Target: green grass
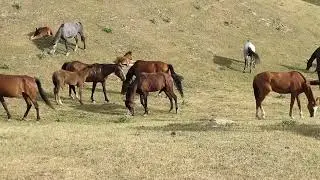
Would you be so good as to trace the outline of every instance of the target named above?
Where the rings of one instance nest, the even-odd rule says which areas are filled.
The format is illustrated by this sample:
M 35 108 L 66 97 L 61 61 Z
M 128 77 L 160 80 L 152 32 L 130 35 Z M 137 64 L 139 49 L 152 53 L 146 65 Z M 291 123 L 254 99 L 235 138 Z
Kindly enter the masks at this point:
M 300 95 L 305 118 L 300 120 L 298 108 L 294 105 L 294 122 L 288 117 L 290 95 L 280 96 L 272 92 L 263 103 L 266 114 L 266 120 L 256 120 L 255 115 L 255 105 L 252 87 L 252 79 L 256 73 L 268 70 L 275 71 L 299 70 L 309 79 L 317 78 L 316 74 L 304 71 L 306 65 L 305 61 L 319 45 L 319 6 L 299 0 L 267 1 L 205 1 L 158 1 L 147 2 L 139 0 L 122 0 L 116 3 L 102 0 L 76 1 L 65 0 L 63 5 L 46 0 L 24 1 L 23 6 L 19 11 L 12 7 L 12 1 L 6 0 L 0 2 L 3 10 L 0 17 L 1 29 L 0 40 L 1 63 L 0 72 L 7 74 L 24 74 L 39 77 L 52 102 L 53 101 L 51 75 L 67 61 L 78 60 L 88 63 L 112 63 L 115 58 L 130 50 L 133 52 L 133 59 L 160 60 L 173 64 L 175 71 L 184 76 L 185 104 L 179 99 L 179 109 L 178 114 L 169 111 L 169 99 L 151 93 L 148 100 L 150 112 L 148 116 L 141 116 L 144 112 L 136 96 L 136 116 L 128 117 L 120 91 L 122 82 L 112 74 L 107 80 L 107 89 L 110 103 L 103 103 L 102 85 L 98 84 L 95 96 L 97 103 L 92 105 L 90 101 L 91 84 L 87 84 L 84 90 L 84 106 L 68 98 L 67 86 L 61 91 L 63 106 L 55 106 L 57 110 L 52 110 L 40 101 L 40 115 L 42 119 L 37 124 L 34 107 L 29 114 L 28 121 L 20 121 L 26 108 L 24 100 L 17 98 L 6 98 L 13 120 L 8 123 L 3 108 L 0 114 L 1 119 L 0 124 L 0 179 L 263 179 L 319 179 L 320 154 L 319 149 L 320 126 L 319 117 L 309 119 L 306 105 L 307 101 L 305 95 Z M 56 31 L 61 23 L 74 20 L 83 22 L 88 47 L 86 51 L 82 50 L 82 42 L 79 43 L 80 49 L 66 57 L 64 44 L 59 44 L 56 56 L 45 53 L 50 49 L 50 40 L 30 41 L 28 35 L 37 27 L 47 25 Z M 247 39 L 251 39 L 256 46 L 262 61 L 252 74 L 242 73 L 243 63 L 242 46 Z M 112 28 L 112 33 L 107 33 L 102 29 L 107 25 Z M 313 87 L 315 96 L 319 96 L 319 87 Z

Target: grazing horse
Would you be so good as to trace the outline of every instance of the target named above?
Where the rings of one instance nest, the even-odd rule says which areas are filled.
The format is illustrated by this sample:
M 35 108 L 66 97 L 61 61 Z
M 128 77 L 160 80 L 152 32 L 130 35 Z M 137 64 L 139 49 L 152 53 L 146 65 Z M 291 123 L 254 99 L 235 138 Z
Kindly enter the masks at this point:
M 309 70 L 312 65 L 313 62 L 316 58 L 316 69 L 318 76 L 319 81 L 320 79 L 320 47 L 318 47 L 313 53 L 307 62 L 307 65 L 306 70 Z
M 183 98 L 183 88 L 182 83 L 183 77 L 180 75 L 176 74 L 172 65 L 159 61 L 150 61 L 138 60 L 132 65 L 134 66 L 131 66 L 126 75 L 126 79 L 123 83 L 121 93 L 124 94 L 127 90 L 128 86 L 132 80 L 133 75 L 134 76 L 138 76 L 141 72 L 150 73 L 162 72 L 167 73 L 172 76 L 172 77 L 177 88 L 182 98 Z
M 318 106 L 312 92 L 310 85 L 316 85 L 315 81 L 310 82 L 306 80 L 304 76 L 300 73 L 296 71 L 286 72 L 270 72 L 266 71 L 268 72 L 263 72 L 258 74 L 254 77 L 253 84 L 254 94 L 256 102 L 256 118 L 260 119 L 258 112 L 259 107 L 262 113 L 262 118 L 265 119 L 265 112 L 261 104 L 265 97 L 272 91 L 282 94 L 291 94 L 291 99 L 289 115 L 293 119 L 292 113 L 292 109 L 296 98 L 297 99 L 297 103 L 300 111 L 300 115 L 302 118 L 302 114 L 299 95 L 304 92 L 308 100 L 308 105 L 307 105 L 310 115 L 310 117 L 314 117 Z
M 245 61 L 244 66 L 243 73 L 245 73 L 245 69 L 249 66 L 250 63 L 250 74 L 252 70 L 252 68 L 255 68 L 255 64 L 259 64 L 260 63 L 260 59 L 258 54 L 256 52 L 255 47 L 249 40 L 245 43 L 243 51 L 244 53 L 244 59 Z
M 53 34 L 53 32 L 51 28 L 47 26 L 43 27 L 36 28 L 36 29 L 34 33 L 30 38 L 30 40 L 33 40 L 41 38 L 47 36 L 52 36 Z
M 93 66 L 92 70 L 87 77 L 85 81 L 86 82 L 93 82 L 92 89 L 91 99 L 94 104 L 95 102 L 94 97 L 93 97 L 97 83 L 100 82 L 103 88 L 104 97 L 106 102 L 109 102 L 109 100 L 106 93 L 106 78 L 112 73 L 113 73 L 123 81 L 125 80 L 125 76 L 124 74 L 121 66 L 117 64 L 98 64 L 96 63 L 91 65 Z M 79 61 L 73 61 L 71 62 L 67 62 L 63 64 L 62 69 L 64 70 L 76 72 L 74 71 L 80 71 L 90 65 L 86 64 Z M 76 96 L 75 87 L 71 85 L 69 85 L 69 96 L 73 98 L 71 91 L 71 88 Z
M 51 50 L 51 54 L 54 54 L 56 50 L 57 45 L 60 39 L 63 39 L 65 42 L 66 52 L 67 50 L 66 56 L 70 55 L 69 54 L 68 46 L 68 42 L 67 39 L 70 38 L 74 38 L 76 42 L 76 45 L 74 51 L 76 51 L 78 47 L 78 37 L 77 35 L 79 34 L 84 45 L 84 49 L 86 49 L 85 37 L 84 34 L 83 30 L 83 26 L 80 21 L 75 23 L 65 23 L 60 26 L 56 34 L 55 35 L 53 43 L 53 49 Z
M 50 102 L 46 96 L 39 79 L 24 75 L 8 75 L 0 74 L 0 100 L 7 114 L 9 120 L 11 117 L 11 115 L 8 110 L 7 105 L 4 99 L 4 97 L 23 97 L 27 104 L 27 109 L 24 115 L 22 120 L 24 120 L 27 116 L 32 105 L 33 104 L 36 110 L 37 116 L 37 121 L 40 120 L 39 109 L 39 107 L 36 99 L 37 97 L 38 92 L 46 104 L 53 109 L 54 109 Z
M 132 53 L 133 52 L 129 51 L 123 56 L 117 57 L 115 61 L 114 62 L 114 63 L 119 65 L 122 66 L 130 66 L 128 65 L 132 64 Z
M 82 99 L 82 89 L 84 85 L 86 79 L 92 69 L 92 66 L 87 66 L 87 67 L 80 71 L 73 72 L 69 71 L 63 70 L 62 69 L 54 72 L 52 76 L 52 80 L 54 85 L 54 93 L 55 99 L 57 103 L 58 104 L 62 105 L 62 102 L 59 95 L 59 90 L 66 84 L 76 86 L 79 88 L 79 100 L 80 104 L 83 104 Z
M 129 86 L 128 89 L 126 93 L 126 97 L 125 104 L 132 116 L 134 115 L 134 97 L 137 92 L 140 96 L 140 101 L 143 106 L 145 111 L 144 115 L 148 114 L 147 99 L 149 92 L 162 91 L 164 91 L 170 101 L 170 108 L 169 113 L 173 108 L 173 104 L 172 100 L 173 98 L 175 102 L 176 112 L 177 113 L 178 108 L 177 101 L 177 97 L 174 92 L 173 89 L 173 79 L 169 74 L 161 72 L 157 72 L 159 73 L 142 73 L 137 76 Z

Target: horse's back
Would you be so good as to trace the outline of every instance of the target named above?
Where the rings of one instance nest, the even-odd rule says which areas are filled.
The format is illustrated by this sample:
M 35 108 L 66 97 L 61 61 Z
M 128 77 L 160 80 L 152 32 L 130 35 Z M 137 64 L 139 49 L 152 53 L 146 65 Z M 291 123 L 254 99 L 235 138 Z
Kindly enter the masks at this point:
M 244 51 L 244 55 L 245 57 L 248 53 L 250 48 L 252 52 L 255 52 L 256 50 L 254 45 L 249 41 L 247 41 L 244 46 L 243 53 Z
M 76 36 L 81 30 L 82 32 L 82 24 L 78 22 L 74 23 L 75 22 L 68 22 L 66 23 L 65 23 L 60 26 L 62 34 L 64 37 L 68 38 Z
M 84 63 L 80 61 L 72 61 L 70 62 L 66 62 L 63 64 L 61 69 L 74 72 L 75 71 L 80 71 L 87 67 L 89 64 Z
M 36 86 L 35 79 L 32 77 L 25 75 L 10 75 L 0 74 L 0 96 L 7 97 L 14 97 L 21 96 L 23 92 L 29 94 L 27 95 L 32 95 L 36 93 Z
M 154 73 L 157 72 L 168 72 L 169 68 L 168 69 L 168 64 L 161 61 L 151 61 L 137 60 L 133 66 L 136 70 L 138 72 Z

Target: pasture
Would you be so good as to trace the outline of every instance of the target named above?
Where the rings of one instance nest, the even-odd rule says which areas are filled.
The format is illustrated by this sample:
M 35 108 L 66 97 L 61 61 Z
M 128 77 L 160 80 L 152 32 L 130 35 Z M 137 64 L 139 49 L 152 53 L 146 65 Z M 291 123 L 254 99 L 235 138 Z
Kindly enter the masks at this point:
M 301 93 L 301 103 L 305 118 L 300 120 L 296 103 L 293 108 L 294 122 L 289 116 L 290 95 L 269 94 L 263 103 L 266 114 L 266 120 L 256 120 L 255 115 L 255 104 L 252 86 L 252 81 L 255 74 L 266 70 L 277 71 L 285 71 L 296 70 L 302 72 L 308 80 L 318 78 L 312 69 L 306 73 L 306 60 L 319 45 L 320 9 L 316 1 L 288 0 L 234 0 L 179 0 L 173 1 L 167 0 L 146 2 L 141 0 L 121 0 L 117 1 L 97 0 L 64 0 L 63 5 L 55 1 L 43 0 L 24 1 L 2 0 L 0 4 L 1 8 L 0 21 L 0 72 L 6 74 L 25 74 L 38 77 L 56 110 L 52 110 L 39 100 L 41 120 L 37 124 L 35 110 L 32 106 L 26 121 L 20 121 L 26 108 L 23 99 L 6 99 L 13 120 L 8 122 L 4 109 L 0 107 L 0 179 L 262 179 L 320 179 L 320 155 L 320 113 L 314 118 L 308 117 L 307 102 L 305 95 Z M 168 99 L 155 93 L 150 95 L 148 100 L 149 116 L 142 116 L 144 110 L 136 96 L 136 111 L 134 117 L 125 116 L 127 111 L 120 93 L 122 82 L 114 75 L 109 76 L 106 86 L 110 102 L 105 104 L 101 84 L 97 85 L 95 94 L 96 104 L 92 104 L 90 99 L 92 83 L 87 83 L 83 91 L 83 105 L 69 98 L 67 85 L 60 93 L 64 105 L 60 106 L 54 104 L 53 86 L 51 78 L 54 71 L 59 70 L 64 62 L 78 60 L 87 63 L 110 63 L 129 50 L 133 52 L 133 59 L 159 60 L 172 64 L 176 72 L 184 77 L 183 81 L 185 98 L 185 105 L 177 92 L 179 108 L 178 114 L 168 113 L 169 107 Z M 86 35 L 86 51 L 79 42 L 79 49 L 66 57 L 64 44 L 60 42 L 54 55 L 48 54 L 52 45 L 50 38 L 30 41 L 29 37 L 36 27 L 48 25 L 56 32 L 62 22 L 81 21 Z M 253 73 L 242 73 L 244 62 L 242 48 L 247 39 L 252 40 L 261 59 Z M 318 86 L 312 86 L 313 92 L 316 97 L 320 95 Z M 73 39 L 68 41 L 74 43 Z

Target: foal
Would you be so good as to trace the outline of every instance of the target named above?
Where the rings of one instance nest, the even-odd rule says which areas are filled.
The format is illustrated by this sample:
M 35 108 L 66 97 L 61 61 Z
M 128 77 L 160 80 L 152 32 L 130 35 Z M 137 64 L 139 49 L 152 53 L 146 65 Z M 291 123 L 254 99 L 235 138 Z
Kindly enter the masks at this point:
M 140 96 L 140 102 L 143 106 L 145 110 L 145 111 L 144 115 L 148 114 L 147 99 L 149 92 L 164 91 L 170 101 L 170 108 L 169 113 L 173 108 L 173 104 L 172 100 L 173 98 L 175 102 L 176 112 L 177 113 L 178 108 L 177 101 L 177 97 L 174 92 L 173 89 L 173 79 L 169 74 L 161 72 L 157 73 L 143 73 L 139 74 L 137 78 L 135 78 L 131 84 L 130 84 L 126 93 L 126 97 L 125 104 L 132 116 L 134 115 L 134 97 L 137 92 Z
M 255 48 L 255 47 L 249 40 L 245 43 L 243 51 L 244 53 L 244 58 L 245 62 L 243 72 L 244 74 L 245 72 L 246 67 L 248 67 L 250 63 L 250 72 L 251 74 L 252 68 L 252 67 L 255 68 L 255 64 L 259 64 L 260 63 L 260 59 L 258 54 L 254 51 L 256 51 Z
M 75 23 L 65 23 L 60 26 L 55 36 L 53 44 L 53 49 L 51 50 L 51 54 L 54 54 L 56 50 L 57 45 L 60 39 L 63 39 L 65 42 L 66 52 L 67 50 L 66 56 L 70 55 L 69 54 L 68 46 L 68 42 L 67 39 L 70 38 L 74 38 L 76 42 L 76 45 L 74 51 L 76 51 L 78 47 L 78 37 L 77 35 L 79 34 L 84 45 L 84 49 L 86 49 L 85 37 L 84 34 L 83 30 L 83 26 L 80 21 Z
M 53 34 L 53 32 L 51 28 L 47 26 L 43 27 L 36 28 L 36 29 L 34 33 L 30 38 L 30 40 L 33 40 L 41 38 L 47 36 L 52 36 Z
M 92 65 L 91 65 L 80 71 L 74 72 L 67 71 L 65 70 L 59 70 L 54 72 L 52 76 L 52 80 L 54 85 L 54 93 L 55 99 L 57 103 L 58 104 L 62 105 L 62 102 L 59 95 L 59 90 L 66 84 L 76 86 L 79 88 L 80 104 L 83 104 L 82 99 L 82 89 L 84 85 L 86 79 L 92 69 Z

